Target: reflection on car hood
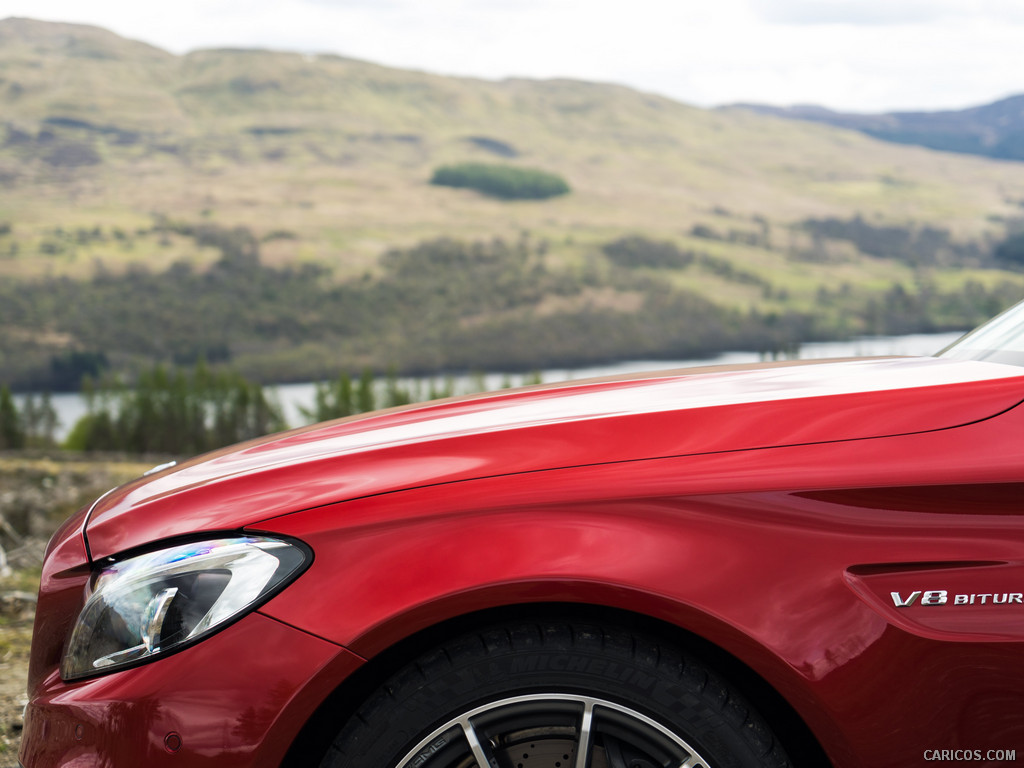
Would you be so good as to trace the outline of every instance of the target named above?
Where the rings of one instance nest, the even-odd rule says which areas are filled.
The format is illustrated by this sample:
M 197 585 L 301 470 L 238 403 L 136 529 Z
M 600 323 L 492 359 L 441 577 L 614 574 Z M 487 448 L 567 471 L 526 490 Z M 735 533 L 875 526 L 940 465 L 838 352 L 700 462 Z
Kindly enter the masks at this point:
M 203 456 L 167 472 L 136 481 L 103 498 L 92 511 L 86 532 L 92 555 L 98 558 L 163 537 L 198 531 L 234 529 L 279 515 L 352 498 L 437 483 L 553 468 L 702 453 L 877 437 L 949 428 L 990 417 L 1024 400 L 1024 369 L 994 364 L 926 358 L 877 359 L 654 374 L 629 379 L 573 383 L 450 400 L 335 421 L 273 436 Z

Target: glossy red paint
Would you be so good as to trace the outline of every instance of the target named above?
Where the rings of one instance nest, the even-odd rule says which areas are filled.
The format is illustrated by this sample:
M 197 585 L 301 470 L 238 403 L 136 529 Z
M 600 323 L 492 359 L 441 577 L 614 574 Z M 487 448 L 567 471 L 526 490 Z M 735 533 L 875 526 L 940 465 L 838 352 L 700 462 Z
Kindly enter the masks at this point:
M 680 627 L 723 649 L 755 671 L 797 711 L 837 768 L 917 765 L 925 749 L 1024 748 L 1024 607 L 1013 601 L 957 605 L 955 595 L 1024 593 L 1024 440 L 1024 370 L 1012 366 L 930 359 L 897 359 L 799 366 L 563 386 L 413 408 L 288 433 L 207 457 L 113 492 L 58 532 L 44 571 L 33 656 L 32 697 L 21 761 L 29 768 L 71 765 L 76 756 L 102 754 L 113 765 L 276 765 L 314 709 L 360 665 L 418 631 L 482 609 L 538 603 L 571 603 L 631 610 Z M 142 666 L 73 684 L 62 683 L 55 671 L 89 571 L 82 533 L 95 560 L 174 536 L 242 529 L 296 537 L 316 552 L 312 567 L 257 612 L 184 651 Z M 893 602 L 915 592 L 948 592 L 947 604 Z M 113 739 L 122 711 L 137 739 Z M 180 752 L 167 752 L 164 739 L 171 731 L 182 736 Z M 61 732 L 55 745 L 43 729 L 46 722 Z
M 995 741 L 1024 749 L 1024 664 L 1024 606 L 1002 605 L 964 613 L 921 604 L 902 609 L 884 603 L 890 590 L 931 589 L 1007 593 L 1024 572 L 1024 535 L 1019 516 L 1006 515 L 1013 498 L 1024 499 L 1024 447 L 1006 452 L 1024 431 L 1024 408 L 988 420 L 936 433 L 678 458 L 603 467 L 573 468 L 520 476 L 513 485 L 500 477 L 363 499 L 260 523 L 256 528 L 298 536 L 323 555 L 306 577 L 263 609 L 371 657 L 407 633 L 449 617 L 495 605 L 554 600 L 611 606 L 652 615 L 694 631 L 744 661 L 785 695 L 823 741 L 835 766 L 914 765 L 938 728 L 951 749 Z M 935 499 L 928 484 L 940 481 L 958 486 L 934 512 L 922 510 Z M 850 575 L 874 570 L 874 600 Z M 984 717 L 960 708 L 998 693 L 999 703 L 984 707 Z M 330 579 L 345 585 L 343 594 L 324 594 L 318 587 Z M 896 691 L 916 691 L 912 717 Z
M 68 765 L 236 768 L 279 765 L 296 734 L 328 692 L 321 681 L 347 677 L 363 660 L 333 644 L 255 612 L 202 643 L 165 658 L 166 663 L 149 665 L 67 685 L 54 672 L 37 684 L 27 716 L 21 762 L 33 768 L 55 768 Z M 177 734 L 178 750 L 166 749 L 167 734 Z
M 83 532 L 88 509 L 83 509 L 68 519 L 55 533 L 48 545 L 41 574 L 39 594 L 33 629 L 33 640 L 28 681 L 28 691 L 34 691 L 45 676 L 58 668 L 65 641 L 82 606 L 83 594 L 92 570 L 86 551 Z
M 220 452 L 128 486 L 100 501 L 91 516 L 87 533 L 91 555 L 99 559 L 155 540 L 202 530 L 221 530 L 245 526 L 261 513 L 268 516 L 416 486 L 563 467 L 602 464 L 666 456 L 730 451 L 937 430 L 986 418 L 1016 404 L 1021 398 L 1021 371 L 1012 367 L 972 362 L 905 358 L 760 368 L 755 370 L 553 387 L 518 393 L 505 393 L 407 409 L 290 432 L 231 451 Z M 131 515 L 131 526 L 121 523 L 122 515 Z

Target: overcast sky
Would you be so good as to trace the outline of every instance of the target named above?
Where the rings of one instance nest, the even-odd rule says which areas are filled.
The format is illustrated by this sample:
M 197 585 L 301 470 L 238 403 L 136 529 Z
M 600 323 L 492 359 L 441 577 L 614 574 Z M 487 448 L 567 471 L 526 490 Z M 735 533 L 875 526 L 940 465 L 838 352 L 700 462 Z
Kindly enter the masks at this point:
M 176 0 L 172 3 L 131 0 L 0 0 L 0 15 L 95 24 L 178 53 L 202 47 L 255 47 L 340 54 L 405 68 L 497 79 L 512 76 L 539 78 L 562 77 L 619 83 L 703 106 L 745 101 L 779 104 L 812 103 L 853 111 L 961 108 L 1024 92 L 1024 0 L 233 0 Z

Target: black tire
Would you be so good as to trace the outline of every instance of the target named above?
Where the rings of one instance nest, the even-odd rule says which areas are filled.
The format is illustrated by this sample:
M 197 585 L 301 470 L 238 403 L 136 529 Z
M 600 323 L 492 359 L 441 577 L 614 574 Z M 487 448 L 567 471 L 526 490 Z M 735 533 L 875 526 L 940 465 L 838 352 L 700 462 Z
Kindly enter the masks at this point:
M 695 661 L 653 638 L 623 630 L 547 622 L 509 625 L 468 634 L 425 653 L 379 688 L 341 729 L 320 768 L 490 768 L 597 768 L 787 768 L 792 765 L 768 727 L 735 690 Z M 587 745 L 585 761 L 577 761 L 576 753 L 581 742 Z

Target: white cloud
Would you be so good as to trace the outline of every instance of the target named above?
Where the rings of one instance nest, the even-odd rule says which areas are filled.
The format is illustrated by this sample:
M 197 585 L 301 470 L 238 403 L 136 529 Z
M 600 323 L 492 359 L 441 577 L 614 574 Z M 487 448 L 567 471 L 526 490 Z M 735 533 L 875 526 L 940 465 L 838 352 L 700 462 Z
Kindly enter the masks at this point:
M 928 24 L 950 19 L 996 20 L 1005 23 L 1024 24 L 1024 6 L 1016 0 L 748 0 L 751 8 L 759 18 L 772 23 L 801 25 L 834 24 L 858 26 L 887 26 L 913 24 Z
M 232 46 L 337 53 L 395 66 L 482 77 L 564 77 L 624 83 L 704 106 L 741 100 L 777 103 L 807 102 L 863 111 L 967 106 L 1024 90 L 1020 40 L 1024 39 L 1024 3 L 1016 0 L 634 0 L 327 0 L 179 0 L 173 5 L 117 0 L 2 0 L 0 13 L 97 24 L 180 53 L 199 47 Z
M 787 24 L 839 24 L 876 26 L 931 22 L 940 19 L 946 12 L 940 0 L 825 0 L 750 0 L 751 6 L 761 18 L 772 23 Z

